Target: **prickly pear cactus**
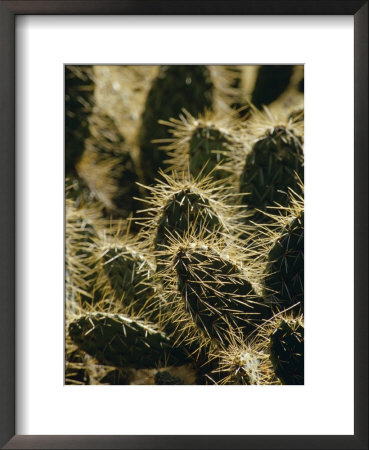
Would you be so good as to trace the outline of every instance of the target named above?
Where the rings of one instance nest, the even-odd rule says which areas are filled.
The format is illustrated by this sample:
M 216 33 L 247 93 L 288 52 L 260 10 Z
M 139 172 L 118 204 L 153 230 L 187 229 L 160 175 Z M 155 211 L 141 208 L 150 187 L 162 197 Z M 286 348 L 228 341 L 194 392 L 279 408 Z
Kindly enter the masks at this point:
M 270 359 L 273 365 L 276 374 L 283 384 L 299 385 L 304 384 L 304 325 L 300 318 L 293 318 L 279 321 L 270 336 Z
M 121 237 L 107 238 L 103 241 L 96 243 L 96 264 L 102 265 L 101 276 L 101 283 L 104 296 L 113 295 L 125 308 L 129 307 L 135 315 L 144 313 L 147 317 L 155 311 L 144 311 L 147 300 L 154 295 L 154 291 L 152 278 L 154 270 L 154 264 L 142 251 L 139 247 L 135 238 L 128 235 Z
M 231 240 L 242 233 L 247 234 L 247 228 L 243 225 L 244 213 L 237 207 L 226 201 L 233 197 L 227 189 L 223 189 L 209 177 L 204 177 L 197 181 L 192 176 L 186 177 L 178 176 L 174 177 L 163 175 L 164 181 L 158 183 L 154 187 L 150 187 L 151 195 L 145 201 L 151 206 L 147 211 L 148 217 L 141 222 L 145 229 L 145 241 L 151 245 L 150 249 L 156 256 L 158 265 L 162 252 L 165 253 L 171 241 L 185 237 L 190 234 L 198 237 L 217 236 L 221 239 Z
M 274 211 L 276 213 L 269 216 L 273 221 L 275 227 L 267 233 L 266 238 L 262 239 L 266 251 L 265 284 L 265 290 L 264 295 L 269 298 L 275 303 L 286 308 L 297 306 L 303 309 L 304 301 L 304 216 L 303 197 L 289 188 L 289 206 L 285 208 L 276 207 Z M 302 189 L 301 181 L 298 189 Z
M 65 315 L 65 380 L 66 384 L 186 385 L 190 384 L 251 385 L 304 384 L 304 200 L 303 195 L 304 145 L 303 66 L 178 66 L 67 66 L 65 81 L 66 102 L 65 267 L 66 300 Z
M 97 313 L 90 313 L 76 318 L 69 325 L 69 334 L 72 340 L 82 349 L 103 363 L 111 364 L 117 367 L 155 368 L 165 364 L 172 365 L 177 365 L 184 362 L 185 358 L 181 351 L 173 347 L 169 338 L 163 333 L 157 330 L 154 325 L 147 324 L 121 314 Z
M 182 237 L 195 223 L 197 232 L 200 232 L 200 229 L 206 230 L 207 234 L 215 233 L 222 230 L 222 224 L 216 214 L 216 211 L 212 209 L 209 199 L 188 187 L 186 187 L 173 195 L 164 206 L 162 213 L 157 225 L 157 233 L 155 239 L 155 248 L 160 251 L 167 246 L 171 235 Z
M 270 314 L 270 308 L 257 294 L 242 268 L 242 265 L 230 259 L 229 255 L 223 255 L 212 246 L 201 242 L 183 242 L 179 241 L 175 249 L 172 259 L 168 265 L 166 274 L 168 278 L 172 277 L 169 291 L 176 291 L 181 296 L 181 303 L 176 305 L 177 311 L 172 313 L 179 316 L 185 311 L 194 324 L 208 339 L 217 341 L 221 345 L 231 341 L 233 337 L 233 331 L 240 329 L 245 336 L 266 317 Z
M 168 128 L 168 132 L 172 138 L 155 141 L 162 144 L 161 149 L 166 151 L 168 155 L 168 160 L 164 161 L 169 165 L 170 170 L 175 171 L 188 171 L 195 179 L 200 176 L 210 175 L 214 181 L 219 180 L 226 183 L 229 176 L 227 164 L 232 155 L 233 149 L 243 147 L 243 143 L 240 134 L 239 125 L 235 111 L 230 111 L 228 115 L 224 116 L 223 114 L 210 112 L 194 117 L 188 111 L 183 110 L 179 120 L 173 118 L 168 121 L 161 121 L 160 123 Z
M 253 220 L 259 222 L 267 220 L 267 217 L 261 212 L 268 212 L 270 207 L 277 205 L 288 206 L 288 189 L 297 190 L 301 179 L 303 179 L 303 152 L 302 139 L 297 133 L 291 124 L 285 125 L 281 124 L 277 126 L 270 126 L 263 130 L 262 134 L 257 137 L 245 159 L 244 166 L 240 179 L 240 192 L 244 194 L 243 201 L 248 207 L 254 211 Z
M 198 176 L 203 171 L 207 174 L 211 173 L 217 166 L 220 163 L 225 159 L 224 153 L 227 149 L 228 140 L 226 135 L 220 130 L 210 126 L 208 127 L 203 127 L 199 126 L 195 131 L 192 136 L 189 147 L 189 156 L 190 164 L 189 168 L 190 172 L 193 176 Z M 217 174 L 219 178 L 223 174 Z
M 302 211 L 299 216 L 294 218 L 285 227 L 268 254 L 268 261 L 266 282 L 266 286 L 270 293 L 274 296 L 278 303 L 287 307 L 295 305 L 297 303 L 303 303 L 304 299 L 304 214 Z

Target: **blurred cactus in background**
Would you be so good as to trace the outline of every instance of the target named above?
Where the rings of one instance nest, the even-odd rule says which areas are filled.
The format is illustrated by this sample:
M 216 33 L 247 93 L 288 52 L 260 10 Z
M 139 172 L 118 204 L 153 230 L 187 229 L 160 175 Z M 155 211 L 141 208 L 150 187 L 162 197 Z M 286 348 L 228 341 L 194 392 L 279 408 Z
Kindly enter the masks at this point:
M 84 150 L 84 142 L 89 134 L 88 118 L 93 107 L 94 97 L 93 71 L 91 66 L 67 66 L 65 70 L 65 171 L 67 175 L 75 170 L 75 165 L 79 160 Z
M 183 107 L 195 115 L 203 112 L 207 109 L 211 109 L 213 104 L 213 91 L 214 87 L 211 79 L 209 69 L 205 66 L 179 66 L 161 66 L 157 75 L 153 81 L 145 103 L 139 135 L 139 143 L 141 151 L 141 161 L 146 183 L 151 183 L 154 179 L 159 168 L 162 164 L 165 155 L 157 149 L 156 145 L 152 143 L 152 139 L 165 138 L 167 135 L 167 130 L 163 127 L 158 127 L 158 121 L 163 118 L 177 117 L 180 113 Z
M 304 383 L 304 121 L 303 66 L 226 66 L 175 65 L 171 66 L 66 66 L 65 71 L 65 353 L 65 383 L 78 385 L 137 384 L 164 385 L 204 384 L 272 385 Z

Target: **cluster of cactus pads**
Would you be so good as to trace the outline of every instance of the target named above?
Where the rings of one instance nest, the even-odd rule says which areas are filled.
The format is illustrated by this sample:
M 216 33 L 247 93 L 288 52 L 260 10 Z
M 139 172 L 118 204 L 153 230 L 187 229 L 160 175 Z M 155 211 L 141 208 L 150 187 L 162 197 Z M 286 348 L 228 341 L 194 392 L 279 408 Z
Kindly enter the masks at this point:
M 66 263 L 65 384 L 226 384 L 253 385 L 304 384 L 304 150 L 303 68 L 299 66 L 175 66 L 66 66 L 65 71 L 66 121 L 65 172 Z

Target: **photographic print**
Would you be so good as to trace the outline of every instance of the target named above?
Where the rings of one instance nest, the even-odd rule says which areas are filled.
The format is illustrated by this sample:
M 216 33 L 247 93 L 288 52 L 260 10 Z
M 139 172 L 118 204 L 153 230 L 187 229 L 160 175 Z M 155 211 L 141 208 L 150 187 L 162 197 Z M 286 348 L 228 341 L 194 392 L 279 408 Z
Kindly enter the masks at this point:
M 66 65 L 65 69 L 65 385 L 304 385 L 304 67 L 300 65 L 156 65 Z

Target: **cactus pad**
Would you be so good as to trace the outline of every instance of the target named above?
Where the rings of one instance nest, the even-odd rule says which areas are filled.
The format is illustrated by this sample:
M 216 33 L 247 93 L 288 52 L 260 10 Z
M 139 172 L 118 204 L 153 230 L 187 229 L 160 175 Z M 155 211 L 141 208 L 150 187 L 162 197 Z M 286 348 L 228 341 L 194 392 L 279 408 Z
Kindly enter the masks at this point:
M 282 320 L 278 324 L 270 336 L 270 358 L 274 367 L 276 374 L 283 384 L 298 385 L 304 384 L 304 327 L 302 321 L 297 319 Z
M 245 193 L 244 201 L 249 207 L 255 211 L 254 220 L 258 222 L 266 221 L 266 216 L 255 210 L 268 211 L 268 207 L 275 206 L 276 203 L 280 205 L 287 205 L 288 199 L 287 190 L 290 188 L 296 191 L 302 178 L 303 180 L 303 151 L 301 138 L 295 135 L 293 130 L 284 126 L 280 126 L 269 130 L 255 142 L 250 153 L 247 155 L 243 172 L 240 179 L 240 192 Z
M 206 336 L 221 343 L 229 342 L 235 330 L 241 328 L 244 334 L 248 333 L 269 313 L 268 308 L 257 295 L 237 263 L 227 260 L 208 248 L 199 246 L 194 248 L 189 247 L 180 249 L 175 257 L 174 266 L 176 270 L 178 282 L 178 289 L 181 294 L 186 310 L 190 315 L 194 323 L 204 332 Z
M 149 297 L 153 295 L 154 292 L 152 284 L 152 266 L 145 258 L 145 257 L 129 245 L 121 245 L 117 243 L 115 245 L 111 245 L 103 251 L 102 256 L 104 271 L 109 280 L 109 284 L 114 294 L 115 298 L 122 301 L 125 306 L 131 306 L 134 313 L 141 314 Z M 150 312 L 146 309 L 146 313 Z
M 282 231 L 268 254 L 268 262 L 266 270 L 267 275 L 265 279 L 266 290 L 276 299 L 277 303 L 286 307 L 292 306 L 299 302 L 302 307 L 304 300 L 304 213 L 302 210 L 297 217 L 292 218 Z
M 222 226 L 218 217 L 206 197 L 187 188 L 173 195 L 167 202 L 164 208 L 160 219 L 158 223 L 157 233 L 155 241 L 156 250 L 160 250 L 168 244 L 168 238 L 171 234 L 177 237 L 183 237 L 194 224 L 196 226 L 194 232 L 198 234 L 202 233 L 209 234 L 222 230 Z
M 220 130 L 210 126 L 211 127 L 198 127 L 194 132 L 190 141 L 189 148 L 189 169 L 191 174 L 195 177 L 201 173 L 208 174 L 214 171 L 219 163 L 225 160 L 225 154 L 229 140 L 227 135 Z M 225 173 L 221 170 L 218 170 L 211 174 L 214 179 L 221 179 L 225 177 Z
M 93 356 L 103 364 L 112 365 L 119 367 L 150 368 L 155 368 L 165 364 L 176 365 L 183 363 L 184 357 L 180 350 L 173 348 L 170 339 L 153 325 L 146 324 L 122 314 L 98 313 L 90 313 L 76 318 L 69 326 L 69 335 L 74 342 L 80 348 Z

